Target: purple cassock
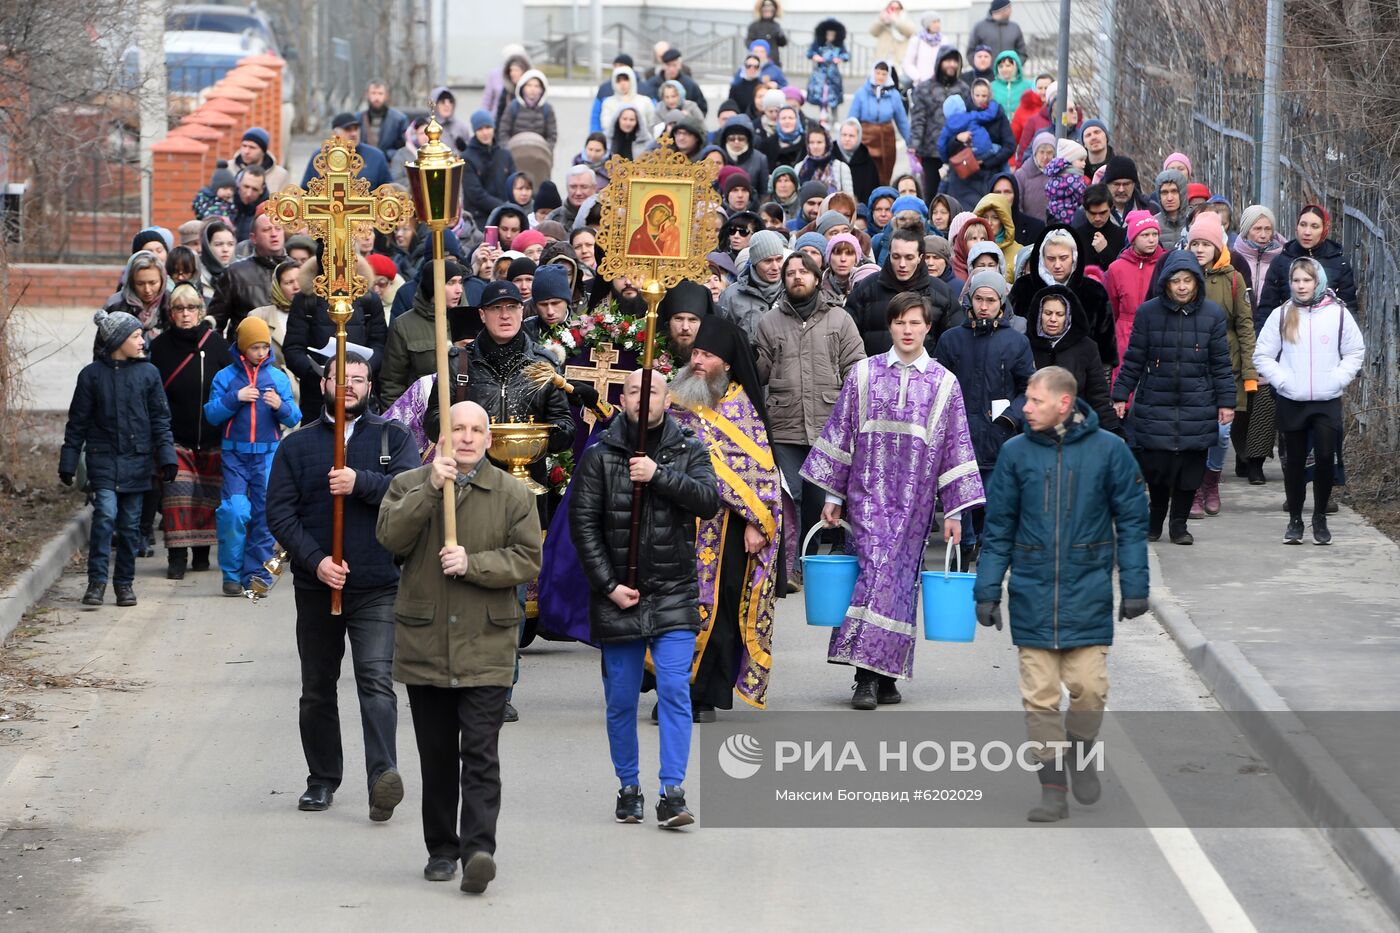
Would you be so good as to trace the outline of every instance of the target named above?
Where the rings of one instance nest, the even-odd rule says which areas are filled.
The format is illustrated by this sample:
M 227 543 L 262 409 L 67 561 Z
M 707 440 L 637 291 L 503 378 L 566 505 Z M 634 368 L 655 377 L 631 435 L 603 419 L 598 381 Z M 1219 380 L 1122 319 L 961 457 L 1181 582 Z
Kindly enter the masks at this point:
M 893 677 L 911 678 L 916 637 L 916 595 L 925 542 L 934 518 L 936 500 L 941 500 L 946 518 L 986 501 L 956 377 L 925 354 L 911 364 L 901 364 L 892 352 L 860 361 L 848 374 L 832 414 L 801 469 L 804 478 L 844 501 L 844 518 L 851 524 L 859 571 L 852 604 L 841 627 L 832 634 L 828 655 L 829 662 L 853 665 Z

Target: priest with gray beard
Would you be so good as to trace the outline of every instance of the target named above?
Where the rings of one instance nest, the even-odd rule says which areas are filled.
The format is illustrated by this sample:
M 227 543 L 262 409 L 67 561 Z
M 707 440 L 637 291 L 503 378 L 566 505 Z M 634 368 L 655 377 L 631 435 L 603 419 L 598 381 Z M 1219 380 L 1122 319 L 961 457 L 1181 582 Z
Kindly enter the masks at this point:
M 694 431 L 709 454 L 717 479 L 721 508 L 716 516 L 699 522 L 696 546 L 701 629 L 696 641 L 691 690 L 693 714 L 696 722 L 714 722 L 716 709 L 732 709 L 734 694 L 752 707 L 764 709 L 771 667 L 771 640 L 782 528 L 781 483 L 770 444 L 766 406 L 748 337 L 739 326 L 717 315 L 702 317 L 687 364 L 677 374 L 669 390 L 676 422 Z

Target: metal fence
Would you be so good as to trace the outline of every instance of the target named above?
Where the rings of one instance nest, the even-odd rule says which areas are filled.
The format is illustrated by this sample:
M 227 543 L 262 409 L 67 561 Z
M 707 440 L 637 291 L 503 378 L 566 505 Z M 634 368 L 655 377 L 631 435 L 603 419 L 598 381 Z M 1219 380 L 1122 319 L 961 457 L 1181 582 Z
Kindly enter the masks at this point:
M 1116 34 L 1114 145 L 1137 159 L 1147 185 L 1166 154 L 1179 149 L 1192 157 L 1195 177 L 1229 199 L 1237 210 L 1260 200 L 1264 3 L 1260 0 L 1191 0 L 1169 6 L 1143 0 L 1116 0 L 1118 22 L 1132 25 Z M 1296 211 L 1305 203 L 1324 204 L 1333 219 L 1331 236 L 1341 243 L 1355 272 L 1359 297 L 1356 313 L 1367 343 L 1366 365 L 1351 391 L 1349 411 L 1359 431 L 1372 443 L 1392 451 L 1400 445 L 1400 272 L 1395 253 L 1400 244 L 1400 196 L 1394 186 L 1397 168 L 1377 144 L 1396 128 L 1361 125 L 1355 117 L 1356 94 L 1369 93 L 1328 72 L 1319 59 L 1301 50 L 1286 54 L 1278 224 L 1284 237 L 1290 237 Z

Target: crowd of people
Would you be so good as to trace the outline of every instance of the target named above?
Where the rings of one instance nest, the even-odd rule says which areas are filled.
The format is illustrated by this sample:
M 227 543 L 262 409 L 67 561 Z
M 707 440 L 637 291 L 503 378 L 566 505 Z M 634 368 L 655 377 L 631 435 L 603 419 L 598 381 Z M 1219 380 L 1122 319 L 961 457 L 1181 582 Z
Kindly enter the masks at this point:
M 266 197 L 291 177 L 255 126 L 194 199 L 188 224 L 138 231 L 116 292 L 98 313 L 93 362 L 78 373 L 58 475 L 90 488 L 94 511 L 84 606 L 101 606 L 110 578 L 119 606 L 135 606 L 136 558 L 153 554 L 158 514 L 170 580 L 208 569 L 216 546 L 222 593 L 236 598 L 273 585 L 269 561 L 280 546 L 292 570 L 302 682 L 300 729 L 309 771 L 302 810 L 329 808 L 344 776 L 335 682 L 349 641 L 364 731 L 370 819 L 387 820 L 405 793 L 396 765 L 394 680 L 406 683 L 422 767 L 427 877 L 482 892 L 493 877 L 500 790 L 497 732 L 517 715 L 518 645 L 528 625 L 599 647 L 619 822 L 644 820 L 636 725 L 640 693 L 653 690 L 661 744 L 657 823 L 672 829 L 694 822 L 683 788 L 692 727 L 741 701 L 762 710 L 773 664 L 775 600 L 802 589 L 800 552 L 812 537 L 857 555 L 861 575 L 826 659 L 853 670 L 850 705 L 861 711 L 896 703 L 913 672 L 918 573 L 933 532 L 977 570 L 977 620 L 1000 631 L 1003 578 L 1011 574 L 1010 620 L 1033 737 L 1073 743 L 1069 766 L 1043 758 L 1038 822 L 1067 816 L 1066 792 L 1089 804 L 1099 789 L 1086 770 L 1106 694 L 1117 568 L 1120 619 L 1147 611 L 1147 541 L 1186 545 L 1225 508 L 1222 476 L 1233 446 L 1235 475 L 1261 485 L 1276 449 L 1283 463 L 1286 544 L 1302 543 L 1307 486 L 1312 485 L 1311 540 L 1324 546 L 1342 468 L 1342 396 L 1364 357 L 1352 273 L 1322 205 L 1301 206 L 1287 230 L 1264 204 L 1237 210 L 1176 150 L 1157 169 L 1113 147 L 1110 126 L 1072 110 L 1069 137 L 1055 137 L 1055 74 L 1024 75 L 1025 41 L 1001 0 L 969 36 L 968 69 L 932 14 L 915 26 L 893 0 L 872 26 L 882 54 L 845 106 L 846 26 L 831 18 L 815 27 L 807 92 L 786 82 L 779 51 L 789 45 L 777 0 L 761 0 L 727 98 L 712 109 L 678 51 L 659 42 L 645 72 L 622 53 L 595 98 L 586 142 L 565 172 L 562 195 L 550 177 L 560 127 L 545 77 L 514 47 L 466 120 L 448 87 L 432 95 L 442 138 L 465 158 L 462 220 L 446 235 L 449 372 L 436 372 L 430 237 L 422 224 L 356 237 L 358 270 L 370 288 L 353 306 L 344 388 L 336 386 L 328 303 L 313 292 L 323 246 L 271 222 Z M 659 373 L 628 372 L 611 400 L 605 382 L 564 378 L 565 363 L 585 362 L 595 336 L 646 314 L 637 282 L 600 275 L 599 202 L 610 156 L 637 157 L 665 141 L 690 160 L 714 162 L 724 219 L 705 282 L 675 286 L 661 304 Z M 363 112 L 336 115 L 330 129 L 360 152 L 370 184 L 400 184 L 430 125 L 390 107 L 384 82 L 372 81 Z M 530 466 L 537 496 L 489 459 L 493 426 L 531 421 L 547 428 L 548 457 Z M 346 393 L 346 466 L 332 465 L 336 391 Z M 345 500 L 344 560 L 331 557 L 334 498 Z M 457 510 L 458 543 L 443 547 L 445 501 Z M 1068 732 L 1058 719 L 1062 682 L 1072 697 Z M 635 485 L 646 489 L 640 527 L 631 524 Z M 450 412 L 438 411 L 437 379 L 449 379 Z

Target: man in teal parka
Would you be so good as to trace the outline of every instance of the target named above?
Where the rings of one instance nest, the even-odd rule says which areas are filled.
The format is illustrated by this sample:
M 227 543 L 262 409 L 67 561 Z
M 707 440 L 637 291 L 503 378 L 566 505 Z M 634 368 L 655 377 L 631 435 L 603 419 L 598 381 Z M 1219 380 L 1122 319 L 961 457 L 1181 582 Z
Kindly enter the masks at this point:
M 1147 490 L 1137 462 L 1122 439 L 1101 429 L 1094 409 L 1077 397 L 1077 380 L 1068 370 L 1052 365 L 1038 370 L 1030 380 L 1021 411 L 1026 419 L 1022 434 L 1003 445 L 987 491 L 987 508 L 974 594 L 979 623 L 1002 630 L 1001 585 L 1008 569 L 1012 638 L 1019 651 L 1020 686 L 1030 741 L 1041 743 L 1035 755 L 1040 764 L 1041 803 L 1027 814 L 1032 822 L 1051 822 L 1068 817 L 1066 763 L 1077 803 L 1090 804 L 1099 798 L 1100 785 L 1093 761 L 1103 758 L 1092 754 L 1108 693 L 1107 654 L 1113 639 L 1113 570 L 1116 562 L 1122 598 L 1119 618 L 1134 618 L 1148 611 Z M 1061 683 L 1069 691 L 1070 709 L 1064 724 L 1060 712 Z

